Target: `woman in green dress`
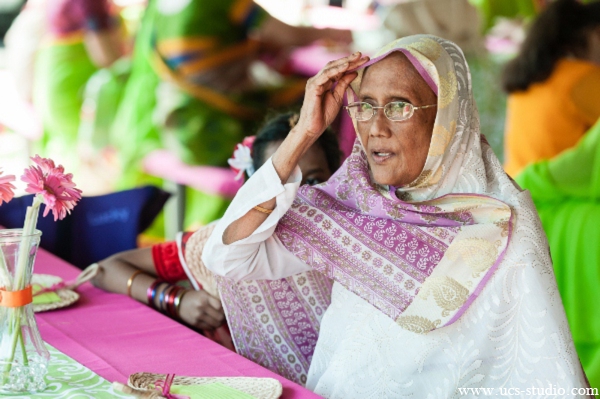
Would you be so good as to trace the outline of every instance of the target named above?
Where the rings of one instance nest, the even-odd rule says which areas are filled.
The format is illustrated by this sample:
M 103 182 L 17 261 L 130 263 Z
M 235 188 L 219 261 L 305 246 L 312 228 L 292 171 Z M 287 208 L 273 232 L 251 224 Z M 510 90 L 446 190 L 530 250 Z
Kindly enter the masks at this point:
M 324 37 L 349 43 L 351 36 L 348 31 L 291 27 L 271 17 L 250 0 L 226 0 L 210 2 L 195 0 L 150 0 L 135 45 L 132 70 L 112 131 L 112 139 L 119 151 L 123 174 L 119 185 L 121 189 L 149 183 L 160 184 L 160 179 L 143 174 L 141 163 L 143 158 L 155 149 L 164 148 L 172 150 L 186 163 L 198 165 L 224 166 L 235 145 L 254 130 L 267 109 L 286 107 L 301 99 L 305 81 L 287 79 L 274 85 L 261 87 L 249 77 L 251 66 L 260 51 L 284 48 L 291 45 L 304 45 Z M 228 203 L 226 199 L 187 189 L 185 226 L 205 224 L 221 216 Z
M 582 139 L 575 147 L 565 151 L 550 160 L 545 160 L 529 165 L 516 177 L 516 181 L 525 189 L 529 190 L 539 214 L 549 242 L 557 282 L 579 357 L 592 387 L 600 388 L 600 320 L 598 306 L 600 302 L 600 291 L 597 287 L 600 283 L 600 120 Z
M 46 22 L 48 33 L 36 56 L 34 90 L 33 96 L 35 108 L 43 120 L 44 134 L 36 150 L 44 156 L 55 156 L 60 153 L 62 163 L 70 170 L 76 170 L 79 162 L 76 149 L 76 144 L 80 120 L 80 112 L 83 101 L 83 88 L 90 77 L 99 68 L 108 66 L 121 56 L 121 43 L 118 24 L 112 14 L 110 0 L 53 0 L 42 2 L 36 2 L 36 6 L 44 7 L 47 18 Z

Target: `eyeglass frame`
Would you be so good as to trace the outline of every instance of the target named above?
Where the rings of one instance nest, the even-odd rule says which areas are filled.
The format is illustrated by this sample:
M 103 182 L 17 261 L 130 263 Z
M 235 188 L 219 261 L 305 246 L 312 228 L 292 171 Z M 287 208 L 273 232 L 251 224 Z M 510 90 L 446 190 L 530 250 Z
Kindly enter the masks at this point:
M 411 103 L 406 101 L 392 101 L 382 106 L 375 106 L 369 103 L 362 101 L 354 102 L 347 105 L 343 107 L 348 113 L 352 119 L 356 119 L 356 121 L 361 122 L 365 122 L 371 120 L 376 113 L 376 109 L 383 109 L 385 117 L 389 120 L 394 122 L 398 122 L 405 121 L 411 118 L 414 114 L 415 110 L 423 109 L 437 106 L 438 104 L 427 105 L 421 106 L 415 106 Z M 384 110 L 388 105 L 393 103 L 402 103 L 410 105 L 412 107 L 412 111 L 410 115 L 406 118 L 402 119 L 391 119 Z M 350 111 L 350 107 L 363 103 L 372 106 L 373 113 L 371 117 L 364 120 L 360 120 L 353 117 Z

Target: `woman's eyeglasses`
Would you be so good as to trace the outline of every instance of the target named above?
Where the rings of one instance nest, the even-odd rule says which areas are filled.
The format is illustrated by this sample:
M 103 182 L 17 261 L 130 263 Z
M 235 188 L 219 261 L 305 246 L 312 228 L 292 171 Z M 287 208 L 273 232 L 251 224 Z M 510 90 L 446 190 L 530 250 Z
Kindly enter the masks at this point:
M 377 109 L 383 109 L 386 117 L 393 121 L 401 121 L 406 120 L 412 117 L 415 110 L 434 107 L 438 104 L 416 107 L 408 102 L 398 101 L 390 102 L 383 106 L 374 106 L 371 104 L 364 102 L 358 102 L 352 103 L 344 107 L 349 113 L 350 117 L 358 121 L 368 121 L 373 117 Z

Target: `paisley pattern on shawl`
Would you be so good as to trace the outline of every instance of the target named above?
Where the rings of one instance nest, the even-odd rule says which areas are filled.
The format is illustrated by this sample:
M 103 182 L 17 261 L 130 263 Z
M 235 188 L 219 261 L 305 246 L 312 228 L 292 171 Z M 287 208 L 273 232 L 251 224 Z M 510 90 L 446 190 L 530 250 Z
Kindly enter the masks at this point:
M 182 252 L 181 261 L 195 289 L 203 289 L 213 296 L 220 295 L 226 313 L 228 325 L 237 353 L 288 379 L 303 385 L 307 382 L 307 374 L 318 337 L 321 320 L 331 301 L 332 281 L 316 271 L 310 271 L 294 276 L 277 280 L 233 281 L 215 274 L 206 268 L 201 258 L 204 246 L 217 223 L 205 226 L 192 235 L 188 242 L 178 239 L 178 245 Z
M 286 378 L 302 385 L 306 384 L 308 372 L 319 334 L 320 323 L 325 311 L 331 302 L 332 281 L 315 271 L 310 271 L 294 276 L 277 280 L 263 280 L 235 282 L 217 275 L 217 280 L 227 319 L 237 353 Z

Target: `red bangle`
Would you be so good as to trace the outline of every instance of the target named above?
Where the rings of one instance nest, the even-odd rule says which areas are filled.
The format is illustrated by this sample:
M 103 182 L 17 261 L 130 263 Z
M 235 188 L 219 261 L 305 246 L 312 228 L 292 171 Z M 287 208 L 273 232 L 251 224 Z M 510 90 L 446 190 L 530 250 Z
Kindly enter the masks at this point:
M 174 290 L 173 288 L 169 293 L 169 295 L 167 298 L 167 312 L 171 317 L 175 318 L 175 312 L 174 305 L 175 299 L 180 290 L 184 289 L 183 288 L 179 286 L 174 286 Z

